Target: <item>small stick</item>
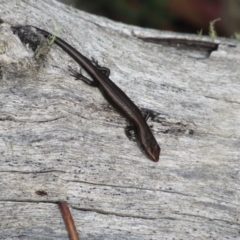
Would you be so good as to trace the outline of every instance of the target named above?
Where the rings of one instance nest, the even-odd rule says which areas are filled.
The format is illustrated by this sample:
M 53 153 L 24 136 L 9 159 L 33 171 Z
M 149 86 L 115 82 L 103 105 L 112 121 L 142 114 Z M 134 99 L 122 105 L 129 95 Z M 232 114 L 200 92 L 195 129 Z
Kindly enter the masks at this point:
M 66 201 L 59 201 L 58 204 L 67 229 L 68 231 L 69 236 L 71 240 L 80 240 L 80 237 L 79 239 L 78 234 L 72 217 Z

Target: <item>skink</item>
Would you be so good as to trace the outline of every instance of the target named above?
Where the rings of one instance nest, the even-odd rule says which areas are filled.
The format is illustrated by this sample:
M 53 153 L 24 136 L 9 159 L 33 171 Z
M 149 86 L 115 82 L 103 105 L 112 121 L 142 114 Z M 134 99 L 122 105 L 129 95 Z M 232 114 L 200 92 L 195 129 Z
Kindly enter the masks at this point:
M 75 77 L 83 81 L 89 85 L 94 86 L 99 88 L 104 96 L 108 101 L 114 107 L 118 110 L 133 124 L 137 139 L 141 146 L 141 147 L 150 159 L 156 162 L 159 160 L 160 148 L 139 108 L 135 105 L 132 101 L 120 88 L 109 79 L 110 71 L 106 68 L 99 66 L 96 61 L 92 61 L 87 58 L 62 39 L 53 35 L 46 31 L 36 27 L 30 26 L 34 28 L 45 37 L 54 36 L 54 42 L 60 47 L 71 57 L 80 65 L 84 68 L 87 73 L 91 76 L 93 80 L 89 80 L 80 73 L 72 72 Z

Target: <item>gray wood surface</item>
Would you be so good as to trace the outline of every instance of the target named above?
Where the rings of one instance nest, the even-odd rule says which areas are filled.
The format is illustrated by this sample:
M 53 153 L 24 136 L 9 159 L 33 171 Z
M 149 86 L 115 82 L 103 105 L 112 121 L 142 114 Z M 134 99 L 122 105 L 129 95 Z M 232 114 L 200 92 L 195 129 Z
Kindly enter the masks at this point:
M 219 39 L 214 41 L 205 37 L 164 32 L 130 26 L 114 22 L 104 18 L 88 14 L 51 0 L 35 1 L 0 0 L 0 16 L 4 23 L 0 25 L 0 227 L 0 239 L 69 239 L 56 202 L 60 200 L 66 200 L 70 206 L 77 229 L 81 239 L 141 239 L 145 240 L 174 239 L 240 239 L 240 169 L 239 165 L 240 155 L 240 42 L 228 39 Z M 44 58 L 35 59 L 33 51 L 26 46 L 10 31 L 10 25 L 31 24 L 50 31 L 64 39 L 89 58 L 94 57 L 102 65 L 111 69 L 111 78 L 140 108 L 151 109 L 156 117 L 148 121 L 162 149 L 159 163 L 153 163 L 139 149 L 136 143 L 128 140 L 124 133 L 124 128 L 128 123 L 106 101 L 97 88 L 92 88 L 70 76 L 68 66 L 79 70 L 79 66 L 58 47 L 54 44 Z M 204 40 L 219 44 L 218 50 L 211 53 L 209 57 L 199 58 L 184 49 L 143 42 L 136 37 L 178 38 Z M 36 191 L 46 191 L 46 196 L 37 196 Z

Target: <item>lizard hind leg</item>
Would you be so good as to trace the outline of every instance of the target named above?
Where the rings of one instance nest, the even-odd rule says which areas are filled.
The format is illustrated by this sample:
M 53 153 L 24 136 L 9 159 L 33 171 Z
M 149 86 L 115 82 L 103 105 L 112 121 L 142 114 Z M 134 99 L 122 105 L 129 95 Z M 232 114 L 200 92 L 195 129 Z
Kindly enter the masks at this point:
M 81 73 L 81 69 L 80 72 L 78 72 L 72 68 L 70 67 L 68 67 L 69 72 L 70 70 L 70 75 L 76 78 L 74 79 L 76 80 L 80 80 L 89 85 L 93 87 L 97 87 L 99 86 L 98 82 L 87 78 L 88 77 L 83 76 L 82 71 Z

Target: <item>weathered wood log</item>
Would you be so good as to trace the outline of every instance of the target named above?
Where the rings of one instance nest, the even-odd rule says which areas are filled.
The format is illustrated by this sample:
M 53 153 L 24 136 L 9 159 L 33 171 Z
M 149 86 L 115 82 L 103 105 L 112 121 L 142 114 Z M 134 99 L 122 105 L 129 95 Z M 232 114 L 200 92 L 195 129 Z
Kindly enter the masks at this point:
M 0 15 L 3 22 L 0 26 L 0 217 L 0 239 L 69 239 L 56 202 L 66 199 L 71 209 L 80 239 L 240 239 L 240 193 L 239 189 L 240 175 L 239 161 L 240 157 L 240 43 L 230 39 L 222 39 L 212 40 L 206 37 L 179 34 L 145 29 L 114 22 L 107 19 L 82 12 L 54 1 L 13 1 L 1 0 L 0 5 Z M 68 66 L 78 69 L 78 65 L 55 44 L 43 58 L 36 59 L 33 51 L 21 42 L 18 36 L 13 34 L 10 27 L 19 24 L 34 25 L 47 30 L 61 37 L 89 58 L 94 57 L 102 65 L 111 69 L 111 79 L 141 108 L 151 110 L 155 117 L 148 122 L 162 149 L 159 163 L 153 163 L 139 149 L 136 143 L 128 140 L 123 131 L 128 122 L 108 104 L 97 88 L 91 88 L 80 81 L 75 81 L 68 71 Z

